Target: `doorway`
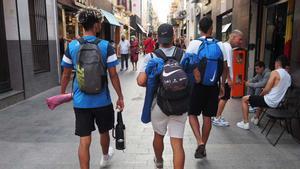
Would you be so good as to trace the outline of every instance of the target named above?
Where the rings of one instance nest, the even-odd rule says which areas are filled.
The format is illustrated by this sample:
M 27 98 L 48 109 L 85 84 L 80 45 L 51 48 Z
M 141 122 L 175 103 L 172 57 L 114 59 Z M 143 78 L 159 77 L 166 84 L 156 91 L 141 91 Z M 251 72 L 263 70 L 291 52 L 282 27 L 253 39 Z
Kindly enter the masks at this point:
M 0 39 L 0 64 L 1 62 L 0 71 L 0 93 L 6 92 L 6 91 L 10 90 L 10 82 L 9 69 L 8 56 L 7 52 L 7 48 L 6 44 L 7 44 L 6 38 L 5 27 L 4 19 L 3 6 L 3 2 L 4 1 L 0 0 Z
M 286 23 L 288 7 L 288 3 L 287 2 L 279 4 L 273 5 L 271 5 L 266 8 L 267 14 L 266 12 L 265 29 L 265 36 L 264 41 L 265 41 L 263 53 L 263 59 L 266 64 L 266 66 L 273 70 L 274 69 L 274 65 L 276 58 L 284 53 L 285 38 L 286 24 Z

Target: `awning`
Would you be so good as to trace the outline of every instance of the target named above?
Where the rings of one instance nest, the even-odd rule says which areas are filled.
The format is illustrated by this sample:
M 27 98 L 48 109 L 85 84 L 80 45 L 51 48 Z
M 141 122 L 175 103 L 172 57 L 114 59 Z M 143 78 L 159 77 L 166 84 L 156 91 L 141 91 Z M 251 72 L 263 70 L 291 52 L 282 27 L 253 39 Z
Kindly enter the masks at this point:
M 231 25 L 231 23 L 229 23 L 227 24 L 222 26 L 222 33 L 223 33 L 227 32 Z
M 134 28 L 129 25 L 125 25 L 128 26 L 130 29 L 135 30 Z
M 139 28 L 143 33 L 147 34 L 147 33 L 143 27 L 143 26 L 137 23 L 136 23 Z
M 107 20 L 111 25 L 120 26 L 121 26 L 118 21 L 112 13 L 111 15 L 111 13 L 101 9 L 100 8 L 101 12 Z

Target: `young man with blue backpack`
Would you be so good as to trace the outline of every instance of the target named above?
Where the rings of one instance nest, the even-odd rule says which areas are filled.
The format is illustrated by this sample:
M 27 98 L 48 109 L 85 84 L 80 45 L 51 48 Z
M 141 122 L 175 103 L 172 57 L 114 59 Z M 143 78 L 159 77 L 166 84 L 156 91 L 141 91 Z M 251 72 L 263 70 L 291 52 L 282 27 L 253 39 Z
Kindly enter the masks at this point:
M 79 23 L 84 27 L 84 36 L 69 43 L 61 64 L 64 68 L 61 84 L 61 93 L 64 94 L 71 78 L 72 70 L 75 70 L 74 78 L 72 83 L 73 101 L 75 116 L 75 135 L 80 136 L 80 142 L 78 150 L 79 161 L 81 169 L 90 169 L 89 165 L 90 155 L 89 150 L 91 142 L 91 132 L 95 130 L 95 122 L 96 122 L 100 135 L 100 141 L 103 154 L 100 163 L 101 167 L 109 166 L 113 151 L 111 147 L 109 147 L 110 141 L 109 131 L 114 127 L 114 111 L 108 87 L 108 75 L 109 75 L 113 86 L 118 96 L 116 107 L 121 110 L 124 108 L 124 103 L 120 83 L 116 69 L 118 62 L 117 57 L 113 48 L 107 41 L 96 38 L 96 33 L 100 31 L 102 16 L 100 12 L 92 9 L 87 9 L 82 11 L 78 14 Z
M 223 96 L 224 92 L 224 86 L 226 74 L 226 57 L 223 49 L 222 42 L 218 42 L 216 39 L 212 38 L 212 22 L 211 18 L 205 17 L 200 20 L 199 25 L 201 33 L 201 37 L 195 40 L 191 41 L 186 51 L 185 57 L 183 60 L 185 61 L 190 58 L 189 62 L 181 63 L 184 64 L 190 64 L 189 66 L 194 79 L 194 80 L 190 102 L 189 113 L 188 111 L 190 125 L 196 138 L 198 147 L 197 148 L 194 155 L 195 158 L 201 158 L 206 157 L 206 144 L 209 137 L 210 132 L 211 128 L 211 117 L 217 116 L 216 115 L 218 107 L 218 101 L 219 97 Z M 203 119 L 202 134 L 200 131 L 200 126 L 197 115 L 198 116 L 202 113 Z

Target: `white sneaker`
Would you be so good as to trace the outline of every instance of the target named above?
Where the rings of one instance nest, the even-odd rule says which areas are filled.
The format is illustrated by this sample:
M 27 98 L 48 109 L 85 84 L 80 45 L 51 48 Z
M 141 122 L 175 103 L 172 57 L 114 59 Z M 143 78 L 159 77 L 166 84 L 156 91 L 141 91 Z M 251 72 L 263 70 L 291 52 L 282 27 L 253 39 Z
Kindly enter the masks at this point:
M 257 117 L 256 119 L 254 115 L 251 119 L 251 121 L 254 125 L 258 125 L 258 123 L 259 119 Z
M 102 155 L 100 163 L 100 168 L 104 168 L 109 166 L 114 153 L 114 151 L 112 147 L 109 147 L 108 155 L 105 157 L 105 155 Z
M 223 127 L 224 126 L 229 126 L 229 122 L 224 119 L 226 118 L 222 117 L 221 116 L 220 121 Z
M 249 123 L 244 123 L 246 122 L 242 121 L 240 122 L 239 122 L 235 125 L 238 125 L 236 126 L 242 129 L 249 130 L 250 128 Z
M 212 124 L 216 126 L 220 126 L 220 119 L 219 119 L 215 117 L 213 117 L 212 120 Z
M 217 118 L 213 118 L 212 124 L 216 126 L 222 127 L 226 127 L 229 126 L 229 122 L 228 122 L 223 118 L 225 117 L 220 117 L 219 119 Z

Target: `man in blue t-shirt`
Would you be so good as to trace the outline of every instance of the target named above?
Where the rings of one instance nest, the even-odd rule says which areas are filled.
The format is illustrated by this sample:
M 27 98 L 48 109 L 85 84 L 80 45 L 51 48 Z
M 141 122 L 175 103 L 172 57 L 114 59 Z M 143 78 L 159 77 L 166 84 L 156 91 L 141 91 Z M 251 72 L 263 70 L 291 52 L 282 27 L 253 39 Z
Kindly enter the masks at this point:
M 113 151 L 111 147 L 109 147 L 110 141 L 109 131 L 114 127 L 114 109 L 112 104 L 107 82 L 105 84 L 102 90 L 99 94 L 92 94 L 94 95 L 87 94 L 80 90 L 77 78 L 75 78 L 73 82 L 73 100 L 76 123 L 75 130 L 75 134 L 80 137 L 80 143 L 78 153 L 81 169 L 85 169 L 89 168 L 89 149 L 91 142 L 91 132 L 95 130 L 95 122 L 96 122 L 100 135 L 100 139 L 103 155 L 100 164 L 102 168 L 108 166 L 112 156 Z M 108 41 L 101 40 L 98 44 L 104 66 L 107 70 L 104 71 L 109 74 L 112 84 L 118 96 L 118 99 L 116 105 L 117 109 L 121 110 L 124 108 L 124 104 L 122 92 L 118 75 L 116 70 L 116 66 L 118 63 L 117 57 L 113 48 Z M 101 22 L 102 16 L 100 12 L 88 9 L 80 12 L 78 16 L 79 23 L 84 27 L 84 36 L 82 37 L 85 43 L 94 42 L 96 39 L 96 33 L 100 31 Z M 72 70 L 77 68 L 77 58 L 80 47 L 80 43 L 78 40 L 74 40 L 69 43 L 61 64 L 64 68 L 61 84 L 61 94 L 65 93 L 68 83 L 71 78 Z M 102 77 L 94 77 L 98 79 Z

